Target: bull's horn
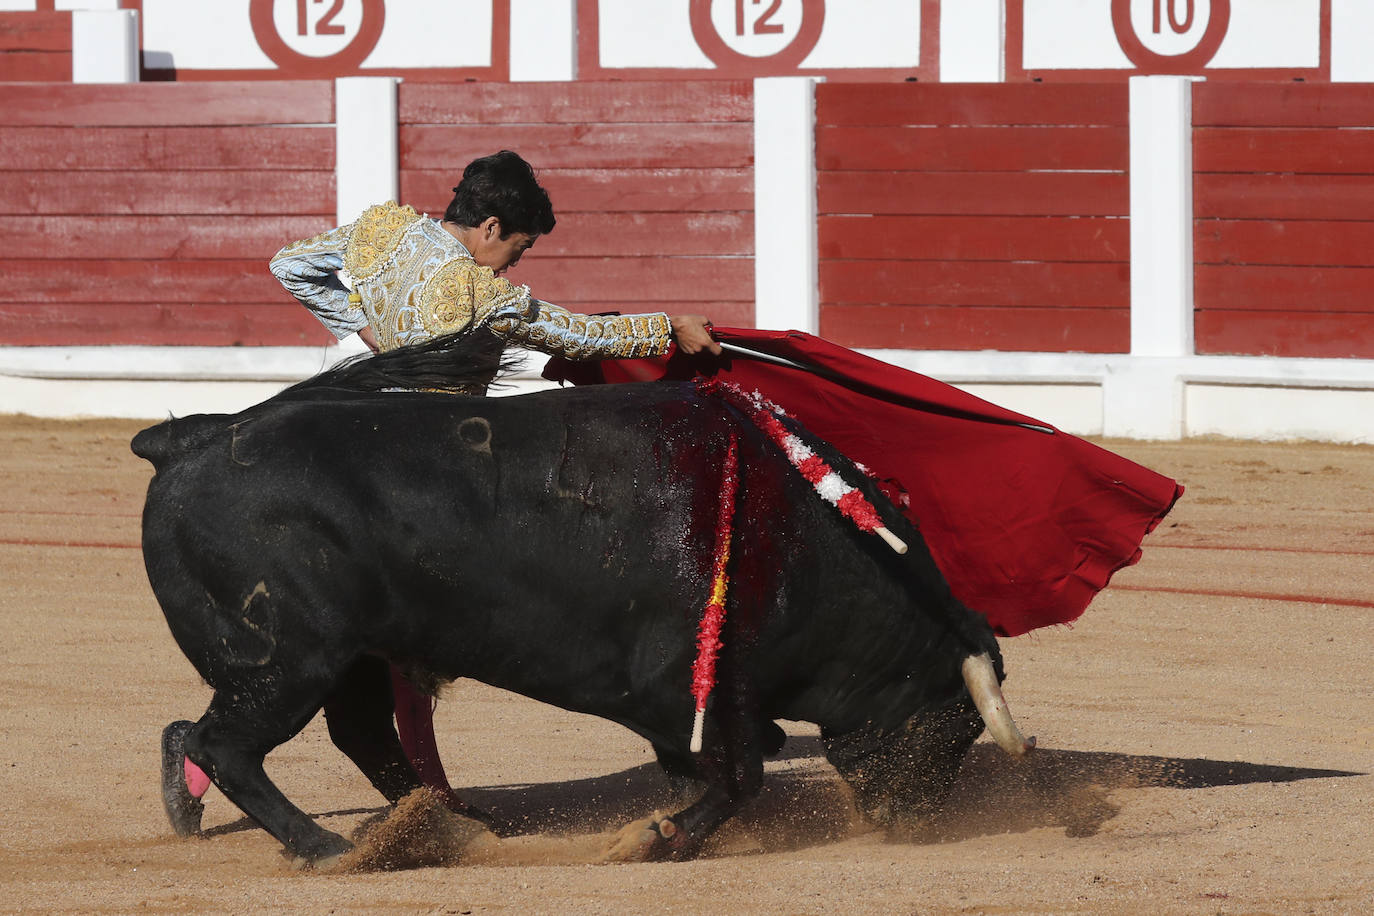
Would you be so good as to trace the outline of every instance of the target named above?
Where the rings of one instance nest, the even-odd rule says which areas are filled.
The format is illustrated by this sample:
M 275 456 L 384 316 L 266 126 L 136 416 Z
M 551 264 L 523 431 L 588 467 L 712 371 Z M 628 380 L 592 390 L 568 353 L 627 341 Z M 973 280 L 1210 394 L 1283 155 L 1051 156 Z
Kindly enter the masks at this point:
M 967 657 L 962 664 L 962 676 L 972 698 L 989 732 L 1000 747 L 1013 757 L 1020 757 L 1035 746 L 1035 738 L 1026 739 L 1013 720 L 997 680 L 993 665 L 988 654 Z

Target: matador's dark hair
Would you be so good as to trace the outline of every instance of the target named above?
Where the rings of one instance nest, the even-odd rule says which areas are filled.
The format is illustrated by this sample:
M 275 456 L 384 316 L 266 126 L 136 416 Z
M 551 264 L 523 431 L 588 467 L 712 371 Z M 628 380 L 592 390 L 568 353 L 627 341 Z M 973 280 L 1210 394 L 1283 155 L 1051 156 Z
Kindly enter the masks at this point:
M 504 239 L 514 232 L 542 236 L 552 231 L 556 222 L 548 194 L 538 182 L 533 169 L 521 156 L 509 149 L 474 160 L 467 167 L 444 216 L 445 220 L 464 227 L 475 227 L 492 215 L 499 219 Z

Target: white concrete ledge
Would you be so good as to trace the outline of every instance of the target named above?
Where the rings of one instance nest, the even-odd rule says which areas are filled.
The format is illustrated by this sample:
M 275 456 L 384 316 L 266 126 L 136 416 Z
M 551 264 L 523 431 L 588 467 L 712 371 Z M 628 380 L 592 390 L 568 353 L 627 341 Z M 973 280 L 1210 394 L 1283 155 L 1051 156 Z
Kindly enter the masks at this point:
M 338 345 L 314 347 L 176 347 L 172 346 L 0 347 L 0 376 L 42 379 L 102 380 L 268 381 L 294 383 L 330 367 L 343 359 L 366 351 L 354 336 Z M 517 375 L 538 375 L 548 357 L 540 353 L 512 347 L 508 354 L 524 362 Z
M 1120 354 L 1080 354 L 886 350 L 864 350 L 866 354 L 942 380 L 1001 405 L 1044 420 L 1074 434 L 1141 439 L 1170 439 L 1206 435 L 1262 440 L 1304 439 L 1348 443 L 1374 443 L 1374 360 L 1311 359 L 1227 356 L 1143 357 Z
M 864 354 L 949 382 L 975 381 L 1009 383 L 1099 383 L 1107 376 L 1126 367 L 1145 368 L 1174 375 L 1188 381 L 1258 385 L 1270 384 L 1315 387 L 1374 388 L 1374 360 L 1219 356 L 1196 356 L 1176 358 L 1144 357 L 1121 354 L 1056 353 L 989 351 L 932 351 L 863 349 Z
M 261 381 L 294 382 L 327 368 L 353 352 L 337 347 L 184 347 L 153 346 L 93 347 L 28 347 L 0 348 L 0 375 L 38 379 L 107 380 Z
M 864 350 L 866 354 L 955 385 L 978 396 L 1045 421 L 1073 434 L 1142 439 L 1169 439 L 1206 434 L 1262 440 L 1304 439 L 1348 443 L 1374 443 L 1374 360 L 1290 359 L 1226 356 L 1163 358 L 1126 355 L 888 350 Z M 0 348 L 0 412 L 52 417 L 107 416 L 155 419 L 171 414 L 241 410 L 359 350 L 356 346 L 296 348 L 133 347 Z M 527 352 L 524 367 L 493 394 L 510 395 L 553 387 L 540 377 L 545 356 Z M 1162 424 L 1142 398 L 1160 399 L 1160 391 L 1168 396 L 1168 423 Z
M 22 414 L 52 418 L 109 417 L 153 419 L 197 413 L 236 412 L 272 396 L 284 388 L 332 366 L 344 358 L 364 351 L 354 337 L 340 345 L 324 347 L 22 347 L 0 348 L 0 414 Z M 522 367 L 491 392 L 498 397 L 554 387 L 540 376 L 546 357 L 540 354 L 516 350 L 525 357 Z

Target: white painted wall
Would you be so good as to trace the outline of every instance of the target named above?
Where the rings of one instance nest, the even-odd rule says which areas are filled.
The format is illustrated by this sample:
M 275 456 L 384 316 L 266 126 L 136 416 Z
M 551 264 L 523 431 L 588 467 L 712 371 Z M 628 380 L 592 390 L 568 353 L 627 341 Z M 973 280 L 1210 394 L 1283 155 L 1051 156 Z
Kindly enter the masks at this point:
M 143 0 L 143 52 L 145 65 L 154 68 L 176 67 L 185 70 L 244 70 L 275 69 L 276 65 L 260 47 L 249 17 L 249 0 Z M 386 4 L 384 26 L 376 44 L 360 68 L 489 67 L 494 14 L 490 0 L 392 0 Z M 356 35 L 363 8 L 357 0 L 347 0 L 330 24 L 344 26 L 344 35 L 300 34 L 295 4 L 280 2 L 273 6 L 277 36 L 291 49 L 309 57 L 324 57 L 341 51 Z M 310 7 L 311 13 L 322 13 L 327 9 Z
M 1235 0 L 1231 4 L 1231 18 L 1226 37 L 1209 65 L 1211 69 L 1262 67 L 1297 68 L 1312 68 L 1318 66 L 1320 58 L 1320 0 Z
M 248 19 L 249 0 L 143 0 L 143 50 L 148 66 L 194 69 L 261 69 L 275 66 L 258 47 Z M 387 6 L 385 30 L 363 67 L 485 66 L 491 62 L 492 0 L 392 0 Z M 828 0 L 823 34 L 803 65 L 816 68 L 915 67 L 920 57 L 921 0 Z M 652 67 L 711 70 L 715 67 L 693 40 L 686 1 L 599 0 L 601 64 L 606 67 Z M 1320 0 L 1232 0 L 1230 31 L 1210 66 L 1215 69 L 1313 67 L 1320 53 Z M 1109 0 L 1024 0 L 1024 66 L 1031 69 L 1131 69 L 1113 31 Z M 945 0 L 940 9 L 940 79 L 953 82 L 996 82 L 1003 70 L 1005 0 Z M 576 0 L 511 0 L 513 78 L 519 80 L 566 80 L 575 72 Z M 1336 81 L 1374 81 L 1374 55 L 1368 52 L 1374 29 L 1374 4 L 1367 0 L 1332 0 L 1331 71 Z M 1195 0 L 1197 26 L 1181 36 L 1149 29 L 1154 0 L 1131 0 L 1132 19 L 1145 46 L 1162 53 L 1177 53 L 1194 45 L 1211 11 L 1211 0 Z M 338 50 L 352 36 L 298 36 L 292 20 L 294 4 L 276 4 L 281 40 L 312 57 Z M 120 0 L 57 0 L 57 10 L 118 10 Z M 800 0 L 783 0 L 771 22 L 784 23 L 800 19 Z M 348 0 L 334 22 L 347 25 L 361 16 L 358 0 Z M 753 35 L 739 40 L 727 22 L 721 36 L 749 55 Z M 713 0 L 713 17 L 724 22 L 732 18 L 732 0 Z M 34 10 L 37 0 L 0 0 L 0 10 Z
M 510 59 L 510 80 L 515 81 L 570 81 L 577 78 L 576 28 L 577 0 L 511 0 Z
M 1320 49 L 1320 0 L 1231 0 L 1228 32 L 1208 67 L 1215 69 L 1246 68 L 1312 68 L 1318 65 Z M 1134 69 L 1134 65 L 1121 49 L 1115 33 L 1109 0 L 1024 0 L 1024 69 Z M 1158 34 L 1153 31 L 1154 0 L 1130 0 L 1132 30 L 1148 50 L 1165 55 L 1183 54 L 1197 45 L 1213 12 L 1211 0 L 1194 0 L 1193 27 L 1178 35 L 1165 25 Z M 1332 0 L 1337 4 L 1369 6 L 1368 0 Z M 944 3 L 941 9 L 950 10 L 955 3 Z
M 362 69 L 429 67 L 485 67 L 491 65 L 493 14 L 491 0 L 390 0 L 386 5 L 385 24 L 377 45 L 362 65 Z
M 909 0 L 845 0 L 839 5 L 832 0 L 827 5 L 825 24 L 816 46 L 800 65 L 804 68 L 837 69 L 860 67 L 897 68 L 915 68 L 920 64 L 921 8 L 920 3 Z
M 131 83 L 139 81 L 138 23 L 136 10 L 80 10 L 72 13 L 72 82 L 77 83 Z
M 276 66 L 259 47 L 247 14 L 248 0 L 143 0 L 142 51 L 145 65 L 152 68 L 235 69 L 270 69 Z
M 608 68 L 638 68 L 642 67 L 714 69 L 715 64 L 692 42 L 688 3 L 645 2 L 641 0 L 599 0 L 598 11 L 600 66 Z
M 1120 48 L 1113 29 L 1109 2 L 1105 0 L 1024 0 L 1023 50 L 1022 69 L 1128 69 L 1134 66 Z
M 962 0 L 962 2 L 942 5 L 940 13 L 939 78 L 941 82 L 1000 82 L 1004 79 L 1005 15 L 1005 0 Z
M 1369 0 L 1331 0 L 1332 25 L 1331 48 L 1331 78 L 1333 82 L 1374 82 L 1374 3 Z
M 921 60 L 921 0 L 830 0 L 825 5 L 824 24 L 817 43 L 800 65 L 804 68 L 829 69 L 860 68 L 916 68 Z M 600 65 L 607 68 L 715 69 L 714 64 L 698 45 L 692 31 L 688 0 L 672 2 L 641 0 L 598 0 Z M 781 51 L 796 34 L 803 19 L 802 0 L 780 0 L 767 23 L 784 27 L 783 33 L 756 35 L 747 27 L 744 36 L 737 35 L 733 0 L 713 0 L 710 13 L 718 37 L 730 48 L 748 57 L 764 57 Z M 773 5 L 747 7 L 749 22 Z
M 93 10 L 118 10 L 120 5 L 120 0 L 57 0 L 53 8 L 58 11 Z M 0 0 L 0 12 L 17 11 L 35 11 L 37 7 L 37 0 Z
M 1193 436 L 1216 435 L 1255 440 L 1289 439 L 1374 444 L 1374 389 L 1350 387 L 1291 387 L 1280 384 L 1264 385 L 1245 385 L 1226 381 L 1204 382 L 1188 383 L 1185 390 L 1188 434 Z

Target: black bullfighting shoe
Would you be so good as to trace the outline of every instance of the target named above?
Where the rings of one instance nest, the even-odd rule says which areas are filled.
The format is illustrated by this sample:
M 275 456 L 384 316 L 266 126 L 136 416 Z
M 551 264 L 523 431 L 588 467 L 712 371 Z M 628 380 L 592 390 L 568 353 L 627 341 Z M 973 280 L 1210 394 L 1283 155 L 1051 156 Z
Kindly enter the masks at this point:
M 185 736 L 195 723 L 183 719 L 167 725 L 162 734 L 161 745 L 161 790 L 163 805 L 175 833 L 181 838 L 200 834 L 204 803 L 191 794 L 186 784 L 184 764 L 185 757 L 184 748 Z

